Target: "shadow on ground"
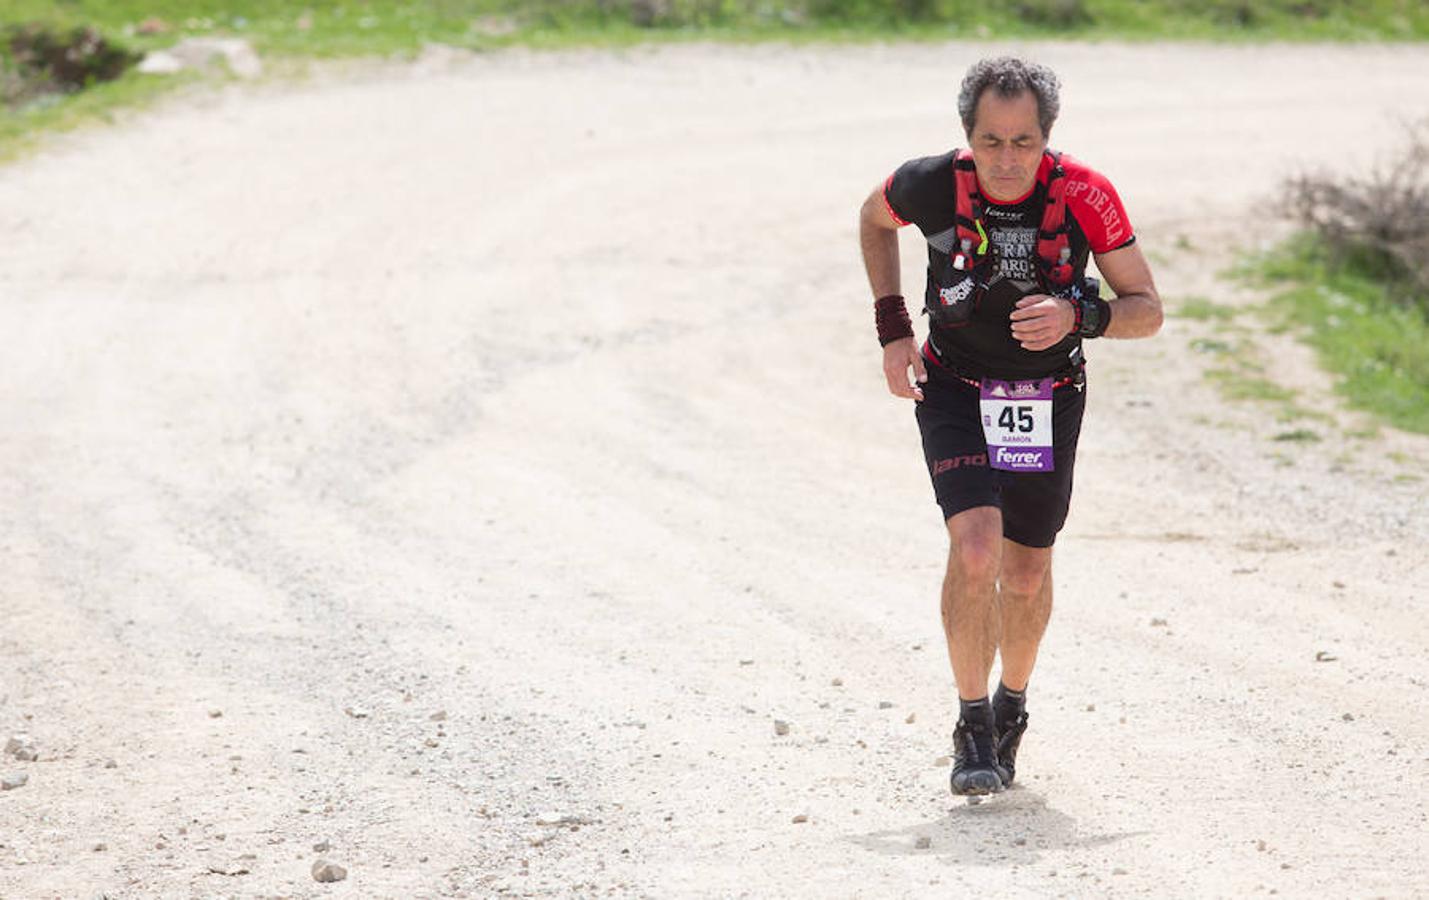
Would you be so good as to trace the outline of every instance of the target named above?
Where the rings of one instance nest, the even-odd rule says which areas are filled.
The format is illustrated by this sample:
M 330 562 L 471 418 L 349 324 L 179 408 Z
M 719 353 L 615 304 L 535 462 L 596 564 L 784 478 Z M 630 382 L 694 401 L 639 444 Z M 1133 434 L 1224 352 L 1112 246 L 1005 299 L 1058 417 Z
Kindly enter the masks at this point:
M 1017 866 L 1038 862 L 1043 852 L 1095 847 L 1113 843 L 1144 832 L 1125 832 L 1102 834 L 1080 834 L 1073 817 L 1048 805 L 1044 796 L 1037 791 L 1015 787 L 974 805 L 952 797 L 949 802 L 955 805 L 940 819 L 848 838 L 850 842 L 872 852 L 889 856 L 932 855 L 946 863 L 991 866 Z M 927 838 L 927 846 L 919 847 L 920 838 Z

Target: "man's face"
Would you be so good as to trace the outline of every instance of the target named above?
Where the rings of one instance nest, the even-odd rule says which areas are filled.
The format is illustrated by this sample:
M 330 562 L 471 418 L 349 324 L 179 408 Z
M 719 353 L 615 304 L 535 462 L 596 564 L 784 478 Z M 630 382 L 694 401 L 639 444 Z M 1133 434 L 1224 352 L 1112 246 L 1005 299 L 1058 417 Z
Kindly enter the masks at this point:
M 992 87 L 983 92 L 976 107 L 970 142 L 982 194 L 995 201 L 1017 200 L 1032 189 L 1047 141 L 1041 132 L 1035 95 L 1029 90 L 1010 98 L 1001 97 Z

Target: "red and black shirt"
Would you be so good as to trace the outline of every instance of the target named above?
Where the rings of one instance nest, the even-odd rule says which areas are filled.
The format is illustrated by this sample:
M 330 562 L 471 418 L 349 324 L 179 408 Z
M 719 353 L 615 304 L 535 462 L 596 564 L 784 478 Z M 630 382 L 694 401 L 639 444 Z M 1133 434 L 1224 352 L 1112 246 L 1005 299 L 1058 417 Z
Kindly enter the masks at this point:
M 1006 379 L 1042 378 L 1065 370 L 1073 359 L 1079 358 L 1080 338 L 1072 335 L 1044 351 L 1027 351 L 1011 336 L 1011 303 L 979 302 L 967 324 L 951 329 L 932 324 L 928 352 L 933 362 L 950 366 L 966 374 Z M 935 304 L 940 290 L 960 282 L 966 273 L 953 268 L 952 259 L 958 251 L 956 183 L 954 173 L 954 150 L 941 155 L 914 159 L 902 164 L 887 180 L 883 193 L 890 213 L 900 225 L 916 224 L 928 243 L 927 305 Z M 1071 262 L 1077 279 L 1083 276 L 1090 253 L 1101 254 L 1130 245 L 1136 238 L 1119 196 L 1106 177 L 1064 153 L 1059 159 L 1065 173 L 1065 201 L 1070 233 Z M 1051 154 L 1044 154 L 1036 183 L 1024 198 L 1000 204 L 983 195 L 983 221 L 996 271 L 1009 278 L 1037 282 L 1035 258 L 1038 232 L 1046 203 L 1045 186 L 1053 161 Z

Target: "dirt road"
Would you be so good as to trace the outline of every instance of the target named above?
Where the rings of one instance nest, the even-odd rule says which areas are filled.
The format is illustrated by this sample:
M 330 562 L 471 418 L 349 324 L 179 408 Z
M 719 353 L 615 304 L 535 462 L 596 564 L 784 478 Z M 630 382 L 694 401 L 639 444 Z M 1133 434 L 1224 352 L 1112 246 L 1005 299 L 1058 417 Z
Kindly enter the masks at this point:
M 1073 516 L 1057 547 L 1057 607 L 1031 691 L 1019 789 L 974 807 L 948 797 L 945 765 L 956 708 L 935 601 L 946 547 L 908 404 L 885 395 L 853 227 L 859 201 L 898 161 L 954 145 L 956 81 L 984 46 L 685 48 L 548 56 L 504 55 L 191 97 L 0 170 L 0 735 L 32 734 L 39 761 L 0 760 L 29 782 L 0 796 L 0 897 L 881 896 L 1422 894 L 1429 891 L 1429 616 L 1429 442 L 1391 432 L 1353 438 L 1359 416 L 1277 423 L 1273 406 L 1222 401 L 1192 343 L 1216 326 L 1174 317 L 1155 341 L 1095 343 Z M 1364 164 L 1399 139 L 1395 118 L 1429 109 L 1429 48 L 1134 46 L 1033 46 L 1066 82 L 1054 143 L 1107 172 L 1120 189 L 1171 310 L 1191 296 L 1246 302 L 1216 276 L 1231 250 L 1270 238 L 1276 178 L 1315 160 Z M 1252 354 L 1314 409 L 1335 407 L 1303 349 L 1242 316 Z M 905 286 L 920 284 L 920 239 L 904 233 Z M 319 856 L 347 867 L 346 881 L 318 885 L 309 870 Z M 1297 426 L 1319 439 L 1275 440 Z

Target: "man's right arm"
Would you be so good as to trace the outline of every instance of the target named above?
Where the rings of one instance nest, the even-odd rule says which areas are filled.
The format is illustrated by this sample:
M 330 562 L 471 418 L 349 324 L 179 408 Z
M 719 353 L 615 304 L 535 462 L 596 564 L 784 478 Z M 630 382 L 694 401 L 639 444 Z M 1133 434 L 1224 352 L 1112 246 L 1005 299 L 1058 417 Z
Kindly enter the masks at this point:
M 863 259 L 874 298 L 900 294 L 900 262 L 897 230 L 900 226 L 889 211 L 882 185 L 872 191 L 862 206 L 860 217 L 860 239 Z
M 884 187 L 880 185 L 872 191 L 863 204 L 860 215 L 860 243 L 867 276 L 875 299 L 900 294 L 900 262 L 897 229 L 901 226 L 889 209 L 884 194 Z M 890 392 L 897 396 L 922 401 L 924 392 L 917 385 L 926 382 L 927 376 L 915 339 L 910 336 L 887 343 L 883 349 L 883 368 Z M 911 367 L 917 383 L 910 383 L 908 372 Z

